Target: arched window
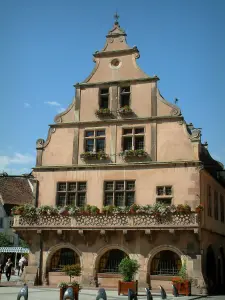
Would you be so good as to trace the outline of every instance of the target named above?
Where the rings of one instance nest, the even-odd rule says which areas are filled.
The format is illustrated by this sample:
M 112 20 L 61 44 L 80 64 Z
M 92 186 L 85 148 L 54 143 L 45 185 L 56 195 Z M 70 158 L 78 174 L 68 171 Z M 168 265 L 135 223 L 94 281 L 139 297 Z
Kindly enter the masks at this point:
M 167 250 L 157 253 L 154 257 L 151 263 L 151 275 L 162 275 L 167 276 L 176 275 L 178 274 L 182 264 L 180 257 L 174 252 Z
M 62 248 L 58 250 L 57 250 L 52 257 L 51 262 L 50 270 L 55 272 L 60 271 L 62 270 L 63 266 L 67 265 L 76 264 L 80 264 L 80 260 L 79 257 L 75 251 L 71 249 L 67 248 Z
M 99 267 L 99 273 L 118 273 L 118 267 L 120 263 L 123 258 L 127 257 L 127 255 L 126 253 L 122 251 L 117 249 L 114 249 L 107 252 L 100 258 Z

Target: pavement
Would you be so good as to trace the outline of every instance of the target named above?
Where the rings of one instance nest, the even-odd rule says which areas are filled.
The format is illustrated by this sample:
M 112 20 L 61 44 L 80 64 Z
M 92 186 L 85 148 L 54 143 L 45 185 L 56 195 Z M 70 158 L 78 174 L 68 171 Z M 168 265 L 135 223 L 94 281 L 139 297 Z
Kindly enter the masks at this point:
M 4 274 L 2 274 L 2 279 L 0 285 L 0 300 L 16 300 L 19 291 L 22 286 L 22 284 L 18 282 L 19 278 L 20 277 L 13 275 L 8 283 Z M 43 287 L 29 287 L 29 300 L 59 300 L 59 288 Z M 207 297 L 199 295 L 193 296 L 180 296 L 176 298 L 172 295 L 167 295 L 167 300 L 173 300 L 177 299 L 182 300 L 209 299 L 210 300 L 225 300 L 225 296 L 215 296 Z M 97 293 L 97 289 L 82 289 L 79 294 L 79 300 L 95 300 Z M 118 296 L 117 291 L 113 290 L 106 290 L 107 298 L 109 300 L 122 300 L 127 299 L 127 296 L 121 296 L 123 295 Z M 140 290 L 138 297 L 138 300 L 145 300 L 147 299 L 145 291 Z M 153 294 L 153 300 L 157 300 L 161 299 L 160 294 Z M 23 300 L 22 296 L 20 300 Z

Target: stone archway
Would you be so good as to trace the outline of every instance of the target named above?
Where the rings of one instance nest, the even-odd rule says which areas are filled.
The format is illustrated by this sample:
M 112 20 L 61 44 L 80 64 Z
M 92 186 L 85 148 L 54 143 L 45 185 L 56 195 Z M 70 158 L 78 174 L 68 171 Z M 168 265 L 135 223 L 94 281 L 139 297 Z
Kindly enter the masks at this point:
M 50 284 L 56 284 L 61 281 L 68 281 L 68 278 L 64 278 L 63 275 L 59 276 L 61 267 L 57 267 L 61 264 L 80 264 L 82 270 L 83 264 L 81 253 L 77 248 L 73 245 L 69 243 L 61 243 L 50 248 L 45 258 L 44 269 L 45 270 L 43 276 L 44 278 L 44 282 Z
M 169 291 L 171 290 L 171 280 L 174 275 L 178 272 L 182 264 L 182 259 L 185 255 L 179 249 L 173 246 L 169 245 L 162 245 L 152 249 L 148 256 L 146 279 L 147 283 L 151 286 L 152 289 L 157 289 L 163 276 L 163 283 L 166 289 Z
M 225 256 L 223 247 L 221 246 L 219 250 L 220 256 L 220 264 L 221 262 L 220 269 L 221 269 L 219 281 L 220 285 L 220 291 L 223 295 L 225 292 Z
M 207 248 L 206 257 L 206 273 L 208 289 L 208 293 L 211 294 L 215 293 L 217 288 L 217 269 L 216 267 L 217 265 L 214 251 L 212 246 L 211 245 Z
M 99 285 L 102 287 L 117 287 L 118 285 L 118 281 L 121 277 L 119 273 L 118 272 L 118 266 L 120 262 L 124 257 L 129 256 L 129 251 L 125 248 L 121 246 L 117 245 L 107 245 L 107 246 L 100 249 L 97 254 L 94 264 L 95 268 L 95 272 L 94 276 L 97 283 Z

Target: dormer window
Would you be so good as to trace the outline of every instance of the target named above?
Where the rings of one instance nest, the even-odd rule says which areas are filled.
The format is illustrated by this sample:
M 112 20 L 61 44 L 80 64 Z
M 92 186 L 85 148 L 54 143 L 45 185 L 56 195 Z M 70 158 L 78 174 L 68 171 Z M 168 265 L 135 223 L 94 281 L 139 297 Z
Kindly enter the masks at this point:
M 121 107 L 130 106 L 130 97 L 131 93 L 130 90 L 130 86 L 126 86 L 128 87 L 121 87 L 120 92 L 120 105 Z
M 109 108 L 109 88 L 102 88 L 104 89 L 100 89 L 100 94 L 99 105 L 100 109 L 105 109 Z

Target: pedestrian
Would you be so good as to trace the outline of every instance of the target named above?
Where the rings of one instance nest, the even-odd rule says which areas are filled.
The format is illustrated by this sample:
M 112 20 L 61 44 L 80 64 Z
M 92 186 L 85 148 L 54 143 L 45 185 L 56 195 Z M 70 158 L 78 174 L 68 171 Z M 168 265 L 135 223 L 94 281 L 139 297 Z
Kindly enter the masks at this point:
M 19 266 L 18 277 L 20 275 L 20 271 L 22 275 L 25 264 L 26 266 L 27 264 L 27 260 L 23 255 L 19 261 Z
M 9 281 L 11 276 L 13 263 L 11 262 L 11 258 L 8 258 L 8 261 L 6 262 L 5 269 L 5 273 L 8 281 Z

